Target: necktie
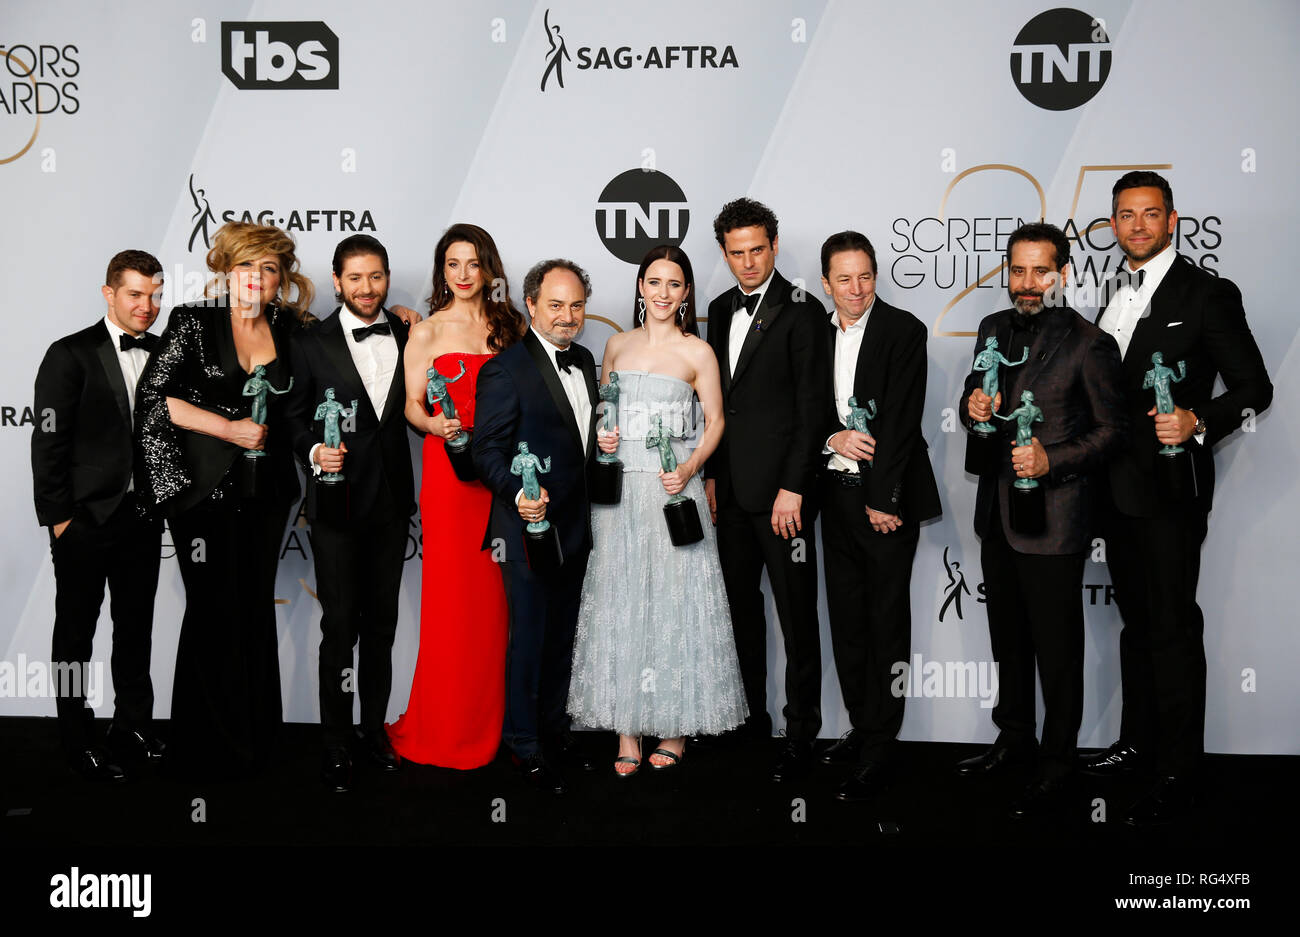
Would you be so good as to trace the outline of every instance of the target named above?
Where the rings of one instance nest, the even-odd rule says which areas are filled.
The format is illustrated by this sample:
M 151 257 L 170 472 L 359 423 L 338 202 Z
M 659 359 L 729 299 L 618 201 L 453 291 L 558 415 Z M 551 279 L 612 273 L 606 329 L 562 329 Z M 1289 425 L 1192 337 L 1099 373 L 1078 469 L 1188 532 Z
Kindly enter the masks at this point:
M 121 351 L 127 351 L 137 347 L 148 351 L 148 344 L 147 336 L 143 333 L 138 336 L 132 336 L 125 334 L 119 335 L 119 347 Z
M 391 329 L 389 324 L 385 321 L 381 321 L 372 324 L 366 327 L 360 327 L 352 329 L 352 334 L 355 341 L 359 342 L 364 340 L 371 335 L 387 335 L 391 334 Z
M 579 366 L 580 362 L 576 352 L 571 349 L 557 350 L 555 356 L 557 366 L 567 373 L 571 373 L 571 368 L 575 366 Z
M 754 293 L 746 295 L 738 292 L 736 299 L 733 306 L 733 313 L 739 311 L 743 307 L 746 313 L 752 317 L 760 299 L 762 294 Z

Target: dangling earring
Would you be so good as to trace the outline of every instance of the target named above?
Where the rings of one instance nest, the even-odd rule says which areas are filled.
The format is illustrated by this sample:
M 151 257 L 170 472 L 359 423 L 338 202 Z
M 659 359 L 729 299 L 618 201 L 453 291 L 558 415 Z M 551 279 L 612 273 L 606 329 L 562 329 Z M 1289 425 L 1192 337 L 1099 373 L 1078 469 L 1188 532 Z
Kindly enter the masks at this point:
M 678 316 L 679 322 L 684 322 L 684 317 L 689 304 L 684 301 L 679 305 Z
M 638 307 L 638 324 L 644 327 L 645 317 L 645 301 L 643 297 L 638 297 L 637 303 Z

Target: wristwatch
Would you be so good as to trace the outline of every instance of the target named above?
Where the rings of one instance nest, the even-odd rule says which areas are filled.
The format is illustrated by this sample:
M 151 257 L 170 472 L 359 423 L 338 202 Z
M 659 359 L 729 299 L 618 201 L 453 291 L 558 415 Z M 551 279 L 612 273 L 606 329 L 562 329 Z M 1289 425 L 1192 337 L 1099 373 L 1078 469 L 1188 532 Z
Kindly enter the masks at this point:
M 1193 436 L 1198 436 L 1204 434 L 1206 431 L 1206 424 L 1203 418 L 1197 416 L 1193 430 Z

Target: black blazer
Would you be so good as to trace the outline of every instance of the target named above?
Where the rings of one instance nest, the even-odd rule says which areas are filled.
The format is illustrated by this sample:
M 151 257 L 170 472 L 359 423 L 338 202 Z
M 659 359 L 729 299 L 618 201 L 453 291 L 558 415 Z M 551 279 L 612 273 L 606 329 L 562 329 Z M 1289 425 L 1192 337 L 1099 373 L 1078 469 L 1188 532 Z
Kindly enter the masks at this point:
M 165 398 L 175 397 L 234 421 L 251 416 L 252 398 L 241 395 L 248 375 L 240 366 L 234 343 L 228 303 L 222 300 L 190 303 L 173 309 L 159 344 L 141 376 L 136 399 L 135 424 L 143 455 L 142 492 L 173 516 L 198 504 L 220 484 L 244 450 L 218 438 L 178 428 L 170 419 Z M 291 501 L 300 495 L 298 476 L 293 464 L 289 435 L 283 420 L 285 394 L 267 396 L 267 456 L 271 461 L 272 498 L 277 501 Z M 277 354 L 266 374 L 280 390 L 288 385 L 291 340 L 304 329 L 291 311 L 272 305 L 265 310 Z
M 1110 465 L 1109 480 L 1115 506 L 1125 515 L 1150 517 L 1166 511 L 1183 510 L 1187 507 L 1169 503 L 1156 489 L 1155 458 L 1160 445 L 1154 434 L 1153 418 L 1146 415 L 1155 403 L 1153 390 L 1142 388 L 1144 375 L 1152 367 L 1151 354 L 1162 351 L 1165 365 L 1176 369 L 1180 360 L 1187 362 L 1187 377 L 1171 387 L 1175 403 L 1206 421 L 1205 445 L 1190 439 L 1182 446 L 1192 454 L 1196 467 L 1198 487 L 1197 505 L 1208 512 L 1212 504 L 1214 481 L 1213 445 L 1240 427 L 1245 409 L 1258 414 L 1270 405 L 1274 391 L 1258 347 L 1246 321 L 1240 291 L 1231 281 L 1209 274 L 1180 253 L 1154 293 L 1148 315 L 1139 321 L 1123 360 L 1122 394 L 1133 429 L 1129 443 Z M 1215 376 L 1222 376 L 1226 391 L 1214 398 Z
M 1009 455 L 1015 439 L 1015 422 L 993 419 L 1003 451 L 996 473 L 979 478 L 974 527 L 982 538 L 988 535 L 994 502 L 1000 504 L 1002 529 L 1011 548 L 1024 554 L 1061 555 L 1080 552 L 1088 548 L 1093 522 L 1092 474 L 1102 470 L 1127 442 L 1129 424 L 1121 389 L 1121 364 L 1115 340 L 1068 307 L 1043 309 L 1040 328 L 1029 349 L 1029 360 L 1015 371 L 1009 387 L 1001 387 L 1003 415 L 1019 407 L 1022 391 L 1031 389 L 1045 419 L 1033 429 L 1049 459 L 1049 474 L 1037 480 L 1045 487 L 1046 530 L 1038 536 L 1026 536 L 1011 530 L 1006 497 L 1015 478 Z M 1010 349 L 1010 309 L 987 316 L 981 323 L 974 353 L 983 349 L 987 338 L 996 335 L 1001 349 Z M 970 372 L 957 408 L 964 426 L 970 427 L 966 398 L 982 384 L 983 372 Z
M 589 350 L 575 342 L 570 346 L 579 356 L 593 406 L 587 429 L 587 446 L 583 449 L 574 413 L 554 368 L 547 359 L 550 347 L 528 330 L 521 341 L 505 350 L 481 367 L 477 384 L 472 456 L 480 478 L 494 495 L 482 549 L 492 549 L 498 537 L 504 544 L 507 561 L 525 561 L 522 539 L 523 525 L 514 500 L 521 487 L 520 478 L 509 471 L 520 440 L 528 443 L 531 452 L 542 459 L 551 458 L 551 472 L 539 475 L 539 481 L 549 494 L 546 519 L 557 528 L 566 560 L 591 549 L 592 541 L 586 474 L 595 457 L 597 386 L 595 361 Z
M 921 427 L 925 402 L 928 363 L 926 348 L 928 329 L 915 316 L 876 297 L 867 319 L 855 370 L 853 392 L 859 406 L 865 407 L 870 399 L 875 401 L 877 417 L 868 422 L 877 445 L 872 463 L 864 463 L 862 469 L 867 505 L 876 510 L 901 516 L 906 522 L 919 522 L 939 516 L 942 510 L 938 490 Z M 834 368 L 836 336 L 839 330 L 835 312 L 829 317 L 827 355 L 832 377 L 821 435 L 823 441 L 845 428 L 839 418 L 834 395 Z
M 824 440 L 824 400 L 833 392 L 825 340 L 826 310 L 816 298 L 802 290 L 797 298 L 792 285 L 778 272 L 774 272 L 739 356 L 735 375 L 729 368 L 730 322 L 740 289 L 734 286 L 710 303 L 707 338 L 719 362 L 726 427 L 720 443 L 706 465 L 705 477 L 715 479 L 718 500 L 733 498 L 744 511 L 769 512 L 780 488 L 806 496 L 814 493 Z
M 39 523 L 49 527 L 79 515 L 101 525 L 118 508 L 132 478 L 135 458 L 127 390 L 110 331 L 102 320 L 51 344 L 37 372 L 34 393 L 36 424 L 32 434 L 31 452 L 35 506 Z M 146 346 L 151 352 L 159 339 L 146 334 Z
M 403 355 L 408 335 L 408 326 L 386 309 L 383 314 L 398 345 L 397 365 L 387 395 L 382 419 L 378 417 L 353 360 L 337 309 L 316 328 L 309 330 L 292 343 L 293 388 L 286 400 L 284 415 L 294 451 L 310 479 L 313 469 L 309 460 L 311 449 L 323 441 L 322 424 L 314 420 L 317 405 L 324 399 L 325 389 L 333 387 L 338 401 L 347 407 L 358 400 L 354 431 L 342 435 L 347 449 L 343 472 L 349 484 L 352 516 L 371 517 L 378 508 L 394 519 L 410 517 L 414 496 L 412 463 L 404 409 L 406 400 Z M 308 518 L 315 520 L 314 486 L 308 485 Z

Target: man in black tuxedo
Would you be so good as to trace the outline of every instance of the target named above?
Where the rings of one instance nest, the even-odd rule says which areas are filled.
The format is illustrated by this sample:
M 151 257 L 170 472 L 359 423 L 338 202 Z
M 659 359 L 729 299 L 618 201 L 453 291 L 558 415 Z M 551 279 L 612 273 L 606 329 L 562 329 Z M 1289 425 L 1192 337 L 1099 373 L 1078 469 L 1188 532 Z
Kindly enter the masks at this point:
M 343 304 L 319 325 L 292 343 L 293 385 L 285 412 L 296 452 L 312 473 L 343 472 L 348 486 L 349 511 L 346 519 L 320 516 L 314 481 L 308 484 L 308 508 L 318 597 L 322 606 L 319 670 L 321 720 L 325 747 L 321 779 L 330 790 L 346 792 L 353 782 L 348 744 L 353 738 L 353 685 L 361 696 L 361 720 L 355 739 L 367 758 L 386 771 L 397 770 L 400 763 L 383 728 L 392 683 L 392 647 L 396 626 L 408 523 L 413 503 L 413 474 L 404 408 L 406 396 L 402 354 L 409 333 L 405 323 L 384 308 L 389 282 L 388 252 L 376 238 L 358 234 L 339 242 L 332 260 L 336 296 Z M 356 410 L 343 424 L 343 439 L 338 448 L 327 448 L 314 413 L 330 387 L 340 403 Z M 354 647 L 360 645 L 354 670 Z
M 994 336 L 1007 360 L 1025 364 L 1004 368 L 993 400 L 982 391 L 982 371 L 969 374 L 958 409 L 966 426 L 992 420 L 999 431 L 1000 453 L 996 470 L 979 477 L 974 527 L 982 542 L 981 552 L 992 651 L 999 668 L 999 692 L 992 719 L 1000 731 L 996 743 L 987 752 L 958 764 L 960 775 L 989 775 L 1032 756 L 1035 748 L 1035 660 L 1038 666 L 1045 711 L 1037 777 L 1012 806 L 1012 817 L 1038 815 L 1062 808 L 1075 762 L 1083 701 L 1083 632 L 1082 577 L 1091 530 L 1093 473 L 1099 473 L 1125 442 L 1128 426 L 1120 384 L 1120 360 L 1114 340 L 1068 307 L 1060 296 L 1068 274 L 1069 242 L 1056 226 L 1036 222 L 1017 229 L 1008 240 L 1009 291 L 1014 308 L 992 314 L 980 323 L 976 353 Z M 1025 535 L 1010 527 L 1009 504 L 1014 479 L 1035 478 L 1044 489 L 1045 529 L 1037 535 Z M 1014 423 L 992 418 L 1019 407 L 1024 391 L 1030 391 L 1044 418 L 1028 446 L 1014 446 Z
M 706 496 L 717 527 L 719 554 L 730 606 L 740 668 L 750 714 L 743 732 L 764 739 L 772 737 L 766 702 L 766 624 L 760 580 L 766 566 L 785 643 L 786 738 L 772 773 L 773 781 L 791 780 L 808 770 L 821 721 L 820 702 L 821 669 L 815 543 L 816 489 L 829 380 L 824 308 L 817 299 L 794 287 L 774 269 L 778 245 L 777 217 L 764 205 L 743 197 L 725 205 L 714 222 L 715 237 L 738 284 L 710 303 L 708 339 L 719 361 L 727 429 L 706 467 Z
M 68 684 L 58 688 L 57 713 L 64 751 L 71 765 L 88 779 L 121 781 L 126 775 L 92 740 L 93 712 L 86 705 L 86 691 L 94 636 L 107 581 L 113 625 L 111 666 L 116 697 L 114 716 L 106 737 L 114 755 L 123 763 L 161 759 L 165 747 L 152 734 L 153 693 L 150 672 L 153 613 L 160 559 L 161 520 L 148 514 L 135 495 L 132 421 L 136 384 L 157 338 L 146 332 L 158 316 L 162 273 L 158 259 L 141 250 L 120 251 L 109 263 L 102 293 L 107 304 L 106 318 L 51 345 L 38 370 L 35 385 L 36 426 L 31 443 L 35 506 L 39 523 L 49 527 L 56 584 L 56 604 L 52 656 L 56 674 L 71 675 Z
M 557 259 L 540 262 L 527 273 L 523 286 L 532 326 L 521 340 L 484 365 L 479 375 L 476 392 L 476 426 L 472 446 L 473 464 L 494 496 L 482 548 L 499 557 L 510 617 L 503 738 L 519 768 L 537 789 L 559 795 L 567 790 L 555 758 L 575 751 L 565 709 L 582 584 L 592 543 L 586 474 L 595 456 L 596 365 L 590 351 L 573 340 L 581 329 L 591 288 L 587 274 L 572 261 Z M 557 531 L 564 562 L 556 572 L 536 572 L 528 566 L 523 539 L 524 524 L 546 519 Z M 525 498 L 519 478 L 509 469 L 522 441 L 540 460 L 551 459 L 549 471 L 539 476 L 542 487 L 538 501 Z
M 921 522 L 941 514 L 939 495 L 921 429 L 927 381 L 926 326 L 911 314 L 890 305 L 875 294 L 877 265 L 874 248 L 863 234 L 849 230 L 829 237 L 821 248 L 822 286 L 835 305 L 825 331 L 834 384 L 823 402 L 824 465 L 821 476 L 824 563 L 832 645 L 843 698 L 854 729 L 820 756 L 824 764 L 855 764 L 854 774 L 835 792 L 838 800 L 862 800 L 878 794 L 891 781 L 905 699 L 891 692 L 895 663 L 910 661 L 911 610 L 910 582 Z M 869 413 L 869 433 L 848 427 L 852 401 Z
M 1156 172 L 1134 170 L 1119 179 L 1113 189 L 1111 225 L 1127 260 L 1107 286 L 1098 325 L 1117 340 L 1123 360 L 1121 393 L 1135 432 L 1109 470 L 1110 497 L 1103 516 L 1108 565 L 1124 624 L 1120 639 L 1123 708 L 1120 740 L 1084 765 L 1091 774 L 1125 775 L 1144 762 L 1159 778 L 1153 788 L 1134 805 L 1126 818 L 1135 823 L 1164 820 L 1190 808 L 1203 745 L 1206 669 L 1203 641 L 1204 618 L 1196 600 L 1200 560 L 1214 488 L 1213 446 L 1237 430 L 1247 410 L 1257 414 L 1269 406 L 1273 390 L 1261 354 L 1247 324 L 1240 292 L 1233 283 L 1202 270 L 1170 244 L 1178 220 L 1169 183 Z M 1195 497 L 1180 503 L 1163 494 L 1157 474 L 1157 450 L 1161 444 L 1180 445 L 1190 453 L 1198 482 Z M 1141 385 L 1157 350 L 1170 367 L 1186 361 L 1186 377 L 1172 388 L 1177 406 L 1172 414 L 1156 414 L 1152 392 Z M 1214 396 L 1215 377 L 1222 377 L 1226 391 Z

